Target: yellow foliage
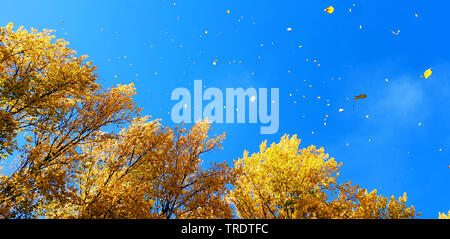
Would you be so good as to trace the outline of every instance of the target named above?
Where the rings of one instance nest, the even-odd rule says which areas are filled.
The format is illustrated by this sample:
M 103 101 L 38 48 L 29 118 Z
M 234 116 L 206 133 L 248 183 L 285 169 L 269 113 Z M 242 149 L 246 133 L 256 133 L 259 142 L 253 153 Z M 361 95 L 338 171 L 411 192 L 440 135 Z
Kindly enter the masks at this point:
M 37 122 L 56 116 L 61 100 L 67 98 L 77 98 L 98 87 L 94 82 L 96 78 L 94 71 L 95 67 L 91 66 L 85 60 L 87 56 L 75 57 L 75 51 L 67 48 L 68 42 L 61 40 L 53 41 L 54 37 L 49 30 L 39 32 L 33 28 L 30 32 L 21 27 L 14 31 L 11 23 L 4 27 L 0 27 L 0 130 L 0 155 L 6 156 L 16 149 L 15 137 L 19 130 L 26 130 Z
M 447 215 L 444 213 L 439 213 L 439 219 L 450 219 L 450 209 Z
M 130 127 L 121 131 L 117 137 L 104 140 L 100 138 L 82 148 L 87 160 L 81 164 L 82 171 L 77 174 L 78 189 L 73 199 L 69 201 L 69 208 L 76 208 L 73 215 L 65 212 L 57 217 L 106 218 L 226 218 L 232 216 L 229 204 L 225 199 L 226 187 L 232 181 L 232 170 L 225 163 L 213 165 L 204 170 L 200 157 L 203 153 L 213 150 L 220 146 L 223 136 L 208 139 L 209 124 L 199 122 L 188 131 L 179 127 L 172 129 L 164 127 L 157 121 L 148 121 L 148 117 L 134 119 Z M 67 207 L 61 204 L 54 208 Z
M 273 143 L 269 148 L 264 141 L 260 147 L 260 152 L 250 155 L 245 151 L 243 157 L 235 162 L 235 166 L 240 175 L 236 182 L 235 188 L 230 192 L 229 199 L 236 208 L 240 218 L 281 218 L 285 219 L 304 218 L 412 218 L 416 215 L 414 207 L 406 208 L 406 194 L 397 200 L 392 196 L 389 200 L 377 194 L 376 190 L 369 192 L 356 186 L 352 186 L 350 182 L 339 185 L 336 180 L 339 175 L 339 169 L 341 165 L 324 153 L 324 149 L 311 146 L 299 150 L 300 140 L 295 135 L 290 138 L 286 134 L 278 144 Z
M 77 57 L 64 40 L 52 41 L 51 31 L 39 32 L 33 29 L 30 33 L 21 27 L 14 32 L 11 23 L 5 28 L 0 28 L 0 134 L 1 152 L 5 157 L 17 148 L 14 140 L 20 130 L 24 133 L 25 143 L 16 154 L 17 166 L 11 175 L 0 177 L 0 218 L 32 218 L 36 217 L 55 218 L 224 218 L 232 216 L 232 210 L 226 198 L 227 185 L 234 182 L 234 170 L 223 163 L 204 167 L 200 156 L 219 147 L 225 135 L 209 138 L 208 133 L 210 126 L 207 122 L 199 122 L 189 130 L 177 127 L 171 129 L 163 126 L 157 121 L 148 121 L 148 117 L 138 117 L 140 109 L 136 108 L 132 97 L 135 93 L 134 84 L 120 85 L 104 90 L 96 83 L 95 67 L 89 62 L 85 62 L 86 56 Z M 126 123 L 130 124 L 119 132 L 108 131 Z

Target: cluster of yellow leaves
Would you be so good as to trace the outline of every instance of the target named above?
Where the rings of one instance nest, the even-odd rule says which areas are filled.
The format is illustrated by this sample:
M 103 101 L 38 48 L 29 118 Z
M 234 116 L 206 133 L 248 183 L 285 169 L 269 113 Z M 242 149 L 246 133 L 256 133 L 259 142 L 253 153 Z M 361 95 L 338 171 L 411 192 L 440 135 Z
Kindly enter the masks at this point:
M 232 170 L 224 163 L 214 165 L 206 169 L 202 167 L 201 155 L 220 146 L 223 136 L 208 138 L 209 123 L 198 123 L 187 132 L 184 128 L 171 129 L 163 126 L 157 121 L 148 121 L 148 117 L 135 118 L 130 126 L 112 138 L 101 135 L 82 147 L 83 159 L 70 176 L 75 187 L 67 200 L 59 200 L 43 207 L 42 215 L 48 218 L 199 218 L 228 218 L 232 216 L 232 211 L 228 203 L 225 199 L 226 185 L 232 182 L 233 177 Z
M 450 219 L 450 209 L 447 215 L 444 213 L 439 213 L 439 219 Z
M 49 30 L 39 32 L 35 29 L 28 31 L 21 27 L 13 32 L 13 24 L 11 23 L 0 29 L 0 126 L 1 130 L 0 137 L 0 154 L 5 157 L 15 149 L 16 144 L 12 139 L 21 131 L 44 119 L 53 117 L 58 110 L 62 99 L 67 98 L 77 98 L 98 87 L 95 83 L 96 76 L 93 72 L 96 68 L 85 62 L 86 56 L 75 58 L 74 51 L 66 47 L 69 43 L 63 40 L 51 41 L 54 37 Z
M 323 148 L 318 149 L 313 146 L 307 148 L 299 149 L 300 140 L 295 135 L 290 138 L 286 135 L 281 138 L 280 143 L 267 147 L 266 142 L 262 143 L 260 147 L 260 152 L 250 156 L 246 151 L 243 157 L 235 162 L 235 166 L 240 175 L 233 190 L 230 194 L 229 199 L 236 207 L 238 215 L 243 218 L 282 218 L 287 219 L 300 218 L 412 218 L 416 215 L 414 207 L 406 207 L 406 195 L 397 199 L 391 196 L 390 200 L 377 194 L 376 190 L 369 192 L 356 186 L 352 186 L 350 182 L 339 185 L 336 180 L 339 175 L 339 164 L 325 153 Z
M 99 89 L 90 92 L 79 98 L 77 103 L 63 101 L 59 101 L 57 113 L 39 118 L 27 129 L 28 136 L 17 157 L 19 164 L 14 173 L 9 177 L 2 180 L 1 185 L 0 208 L 4 206 L 13 210 L 3 217 L 20 216 L 26 217 L 33 216 L 34 211 L 51 201 L 66 201 L 75 186 L 72 181 L 72 175 L 86 156 L 80 150 L 82 146 L 101 136 L 106 137 L 100 130 L 105 127 L 130 121 L 137 111 L 131 97 L 135 93 L 131 85 L 126 87 L 121 86 L 103 91 Z
M 10 23 L 6 28 L 0 28 L 0 152 L 5 158 L 19 147 L 14 140 L 21 132 L 26 139 L 15 154 L 16 167 L 10 175 L 0 177 L 0 218 L 32 218 L 36 217 L 55 218 L 221 218 L 232 217 L 232 209 L 225 197 L 228 185 L 234 182 L 234 170 L 223 163 L 207 167 L 202 164 L 201 155 L 219 147 L 224 136 L 209 138 L 208 133 L 210 124 L 199 122 L 189 130 L 177 127 L 171 129 L 163 126 L 157 121 L 149 121 L 147 117 L 139 117 L 140 108 L 136 108 L 133 98 L 135 91 L 133 84 L 121 85 L 104 90 L 96 82 L 95 67 L 85 61 L 86 56 L 76 57 L 74 51 L 66 47 L 68 43 L 63 40 L 54 41 L 50 31 L 39 32 L 33 29 L 29 32 L 21 27 L 15 31 Z M 113 130 L 124 124 L 129 125 L 119 132 Z

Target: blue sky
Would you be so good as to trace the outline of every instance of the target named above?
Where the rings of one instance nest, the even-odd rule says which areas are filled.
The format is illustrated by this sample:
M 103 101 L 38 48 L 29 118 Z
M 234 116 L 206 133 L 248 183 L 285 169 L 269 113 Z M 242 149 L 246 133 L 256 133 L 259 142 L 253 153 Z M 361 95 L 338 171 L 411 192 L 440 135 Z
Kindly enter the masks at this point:
M 65 38 L 78 53 L 89 55 L 94 64 L 98 65 L 99 81 L 105 88 L 120 83 L 135 83 L 138 93 L 136 100 L 145 113 L 161 119 L 167 125 L 173 125 L 169 113 L 176 102 L 170 100 L 171 91 L 180 86 L 193 90 L 194 79 L 201 79 L 206 87 L 228 88 L 280 88 L 280 128 L 276 135 L 260 135 L 260 124 L 214 124 L 214 133 L 227 132 L 223 150 L 209 154 L 205 159 L 231 162 L 241 156 L 244 150 L 255 152 L 262 140 L 277 141 L 285 133 L 298 135 L 302 140 L 302 146 L 314 145 L 323 146 L 330 155 L 343 164 L 341 171 L 341 181 L 349 180 L 370 190 L 376 189 L 384 196 L 408 194 L 408 201 L 422 214 L 422 218 L 436 218 L 439 212 L 447 212 L 450 208 L 450 135 L 450 112 L 448 106 L 450 102 L 450 35 L 448 31 L 449 15 L 443 10 L 450 7 L 449 1 L 369 1 L 325 0 L 311 1 L 271 1 L 265 0 L 253 1 L 161 0 L 139 1 L 35 1 L 1 0 L 0 26 L 14 21 L 15 26 L 54 29 L 57 38 Z M 419 77 L 430 67 L 434 73 L 427 79 Z M 353 96 L 367 93 L 367 99 L 354 101 Z M 334 5 L 335 13 L 327 14 L 323 9 Z M 391 33 L 400 30 L 398 35 Z

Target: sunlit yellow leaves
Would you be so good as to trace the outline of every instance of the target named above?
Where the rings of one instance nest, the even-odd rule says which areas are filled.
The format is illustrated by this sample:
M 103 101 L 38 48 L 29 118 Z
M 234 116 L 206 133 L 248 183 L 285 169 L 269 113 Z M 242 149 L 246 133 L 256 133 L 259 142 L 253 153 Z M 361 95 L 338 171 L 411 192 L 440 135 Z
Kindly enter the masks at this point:
M 332 14 L 334 11 L 335 10 L 333 6 L 330 6 L 325 9 L 323 10 L 329 14 Z
M 7 31 L 11 31 L 14 26 L 14 23 L 11 22 L 7 24 L 6 29 Z
M 450 219 L 450 210 L 447 214 L 443 213 L 439 213 L 439 219 Z
M 339 164 L 325 152 L 323 148 L 318 149 L 314 145 L 299 150 L 300 141 L 295 135 L 291 137 L 284 135 L 278 144 L 272 143 L 269 148 L 264 141 L 260 146 L 260 152 L 251 155 L 245 150 L 243 157 L 235 162 L 235 166 L 240 175 L 229 197 L 241 218 L 282 218 L 286 219 L 299 218 L 413 218 L 416 214 L 414 208 L 406 206 L 406 194 L 397 200 L 393 197 L 389 200 L 377 194 L 375 190 L 371 192 L 348 183 L 338 184 L 336 180 L 339 175 L 339 167 L 343 164 Z M 329 195 L 336 195 L 331 199 Z
M 224 135 L 208 137 L 210 126 L 207 122 L 200 122 L 188 129 L 176 127 L 172 129 L 162 126 L 159 120 L 149 121 L 149 117 L 128 118 L 126 112 L 132 112 L 133 103 L 130 97 L 135 94 L 133 85 L 119 85 L 98 95 L 91 95 L 80 109 L 80 113 L 89 117 L 79 117 L 90 128 L 99 128 L 95 123 L 96 113 L 100 113 L 100 122 L 115 122 L 125 117 L 131 120 L 130 125 L 117 133 L 96 131 L 84 140 L 68 132 L 79 130 L 86 131 L 79 122 L 75 122 L 65 131 L 60 133 L 62 139 L 56 138 L 56 145 L 70 144 L 69 152 L 61 153 L 62 149 L 54 146 L 44 139 L 40 145 L 30 145 L 30 151 L 46 152 L 40 149 L 53 150 L 49 160 L 53 161 L 58 160 L 56 164 L 46 163 L 47 154 L 36 154 L 29 163 L 41 165 L 39 168 L 27 167 L 8 178 L 1 178 L 0 217 L 16 217 L 14 210 L 30 210 L 30 217 L 63 218 L 228 218 L 232 216 L 232 210 L 225 197 L 228 190 L 226 185 L 234 183 L 234 170 L 223 163 L 216 163 L 210 166 L 204 165 L 200 157 L 206 152 L 220 148 Z M 25 202 L 33 202 L 37 197 L 41 198 L 27 207 L 21 208 L 19 198 Z M 10 201 L 9 195 L 13 195 L 16 201 Z M 31 180 L 36 183 L 29 184 Z M 68 134 L 68 138 L 63 137 Z
M 15 127 L 25 130 L 36 121 L 44 119 L 49 120 L 56 118 L 63 98 L 78 98 L 97 87 L 95 83 L 95 66 L 91 66 L 90 62 L 85 61 L 87 56 L 76 57 L 74 51 L 67 47 L 68 43 L 62 39 L 53 41 L 54 37 L 51 30 L 44 30 L 40 32 L 35 29 L 28 31 L 21 27 L 14 31 L 12 22 L 5 27 L 0 27 L 0 109 L 8 109 L 2 115 L 3 119 L 9 115 L 11 121 L 5 120 L 9 125 L 9 129 L 4 129 L 3 132 L 9 132 L 10 135 L 0 135 L 0 155 L 13 151 L 15 143 L 7 137 L 12 137 L 17 133 Z M 47 112 L 43 115 L 36 114 L 37 112 Z
M 14 32 L 11 24 L 4 28 L 0 28 L 0 90 L 0 125 L 1 129 L 0 138 L 1 145 L 0 153 L 10 153 L 17 148 L 14 140 L 20 130 L 25 140 L 16 156 L 20 166 L 11 176 L 3 178 L 0 184 L 0 217 L 17 217 L 21 216 L 36 217 L 43 211 L 50 211 L 54 209 L 61 212 L 66 208 L 75 208 L 69 205 L 64 205 L 62 199 L 73 194 L 73 178 L 79 171 L 78 165 L 83 157 L 80 148 L 93 139 L 101 140 L 108 135 L 100 131 L 107 126 L 116 126 L 131 120 L 139 110 L 135 107 L 132 97 L 135 93 L 134 85 L 120 85 L 115 88 L 104 90 L 96 83 L 96 67 L 86 60 L 87 56 L 76 56 L 74 51 L 67 47 L 68 43 L 63 40 L 53 41 L 54 37 L 48 29 L 41 32 L 34 30 L 28 32 L 21 27 Z
M 424 72 L 423 77 L 424 75 L 425 79 L 429 78 L 431 76 L 432 72 L 431 68 L 429 69 L 428 69 Z

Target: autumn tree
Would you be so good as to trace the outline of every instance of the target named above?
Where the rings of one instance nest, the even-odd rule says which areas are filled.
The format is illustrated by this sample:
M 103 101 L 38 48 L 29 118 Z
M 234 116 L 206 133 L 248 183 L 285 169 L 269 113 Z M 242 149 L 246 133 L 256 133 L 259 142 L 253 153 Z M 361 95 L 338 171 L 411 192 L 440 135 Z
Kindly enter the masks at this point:
M 86 56 L 76 57 L 75 52 L 67 47 L 68 43 L 63 40 L 54 41 L 50 31 L 39 32 L 33 29 L 29 32 L 21 27 L 16 31 L 12 31 L 13 25 L 9 24 L 6 28 L 0 28 L 0 151 L 3 157 L 15 162 L 12 174 L 0 176 L 0 218 L 164 218 L 231 217 L 231 209 L 225 197 L 226 187 L 234 179 L 233 170 L 223 163 L 207 167 L 202 164 L 201 155 L 219 147 L 224 136 L 208 138 L 209 123 L 198 123 L 188 132 L 183 127 L 171 129 L 163 126 L 157 121 L 148 121 L 148 117 L 139 117 L 139 111 L 132 98 L 135 93 L 134 85 L 120 85 L 104 90 L 96 82 L 95 67 L 86 61 Z M 14 140 L 19 137 L 25 138 L 20 145 Z
M 264 141 L 260 146 L 260 152 L 250 155 L 245 151 L 243 157 L 235 161 L 235 167 L 240 173 L 235 186 L 229 196 L 230 200 L 236 208 L 239 218 L 281 218 L 285 219 L 300 218 L 342 218 L 346 219 L 355 218 L 412 218 L 416 216 L 414 207 L 406 207 L 406 195 L 397 199 L 393 197 L 389 199 L 377 194 L 376 190 L 370 192 L 357 186 L 352 186 L 351 182 L 340 184 L 337 181 L 340 165 L 334 159 L 325 154 L 323 148 L 318 149 L 314 146 L 299 149 L 300 140 L 295 135 L 291 137 L 284 135 L 278 144 L 273 143 L 269 148 Z
M 109 126 L 113 127 L 132 120 L 132 116 L 137 112 L 131 97 L 134 93 L 133 85 L 121 85 L 104 91 L 99 88 L 88 92 L 77 98 L 63 98 L 54 105 L 58 109 L 46 119 L 38 120 L 24 132 L 25 142 L 21 147 L 15 158 L 16 164 L 15 169 L 10 176 L 1 177 L 0 198 L 0 215 L 7 218 L 12 217 L 36 217 L 36 211 L 44 208 L 47 203 L 53 201 L 67 201 L 75 187 L 72 181 L 72 174 L 76 172 L 82 160 L 86 157 L 81 150 L 84 145 L 88 144 L 93 140 L 99 140 L 99 136 L 105 138 L 113 134 L 105 134 L 101 130 Z
M 227 218 L 232 217 L 232 210 L 226 198 L 227 187 L 233 180 L 233 171 L 225 163 L 208 166 L 204 165 L 201 156 L 205 153 L 219 147 L 224 135 L 209 138 L 208 133 L 210 125 L 204 122 L 195 124 L 188 132 L 185 128 L 172 128 L 164 127 L 157 121 L 148 121 L 148 117 L 135 119 L 129 127 L 124 129 L 117 136 L 105 138 L 102 134 L 83 146 L 83 160 L 70 175 L 74 186 L 66 200 L 56 200 L 43 207 L 42 214 L 48 218 L 168 218 Z
M 54 36 L 47 30 L 39 32 L 33 28 L 30 32 L 20 27 L 17 31 L 12 30 L 14 24 L 10 24 L 5 28 L 0 28 L 0 129 L 0 153 L 4 159 L 18 148 L 16 138 L 20 134 L 26 138 L 25 143 L 16 154 L 19 164 L 16 170 L 9 176 L 2 176 L 0 191 L 0 214 L 4 217 L 28 217 L 42 194 L 62 195 L 61 180 L 64 174 L 65 161 L 70 161 L 69 156 L 77 154 L 77 145 L 87 140 L 104 126 L 129 120 L 135 110 L 130 97 L 133 91 L 122 87 L 102 91 L 96 81 L 95 67 L 85 61 L 86 56 L 76 57 L 75 52 L 67 47 L 67 42 L 63 40 L 53 41 Z
M 448 214 L 443 213 L 439 213 L 439 219 L 450 219 L 450 209 L 448 213 Z
M 87 56 L 75 57 L 75 52 L 67 47 L 68 42 L 62 40 L 52 41 L 54 37 L 49 30 L 39 32 L 35 29 L 28 31 L 20 27 L 17 31 L 13 31 L 13 24 L 12 23 L 0 28 L 0 135 L 0 153 L 4 158 L 16 148 L 15 136 L 21 132 L 31 128 L 40 123 L 54 120 L 60 116 L 59 109 L 64 99 L 77 99 L 99 87 L 95 84 L 96 76 L 94 72 L 95 68 L 90 62 L 85 62 Z

